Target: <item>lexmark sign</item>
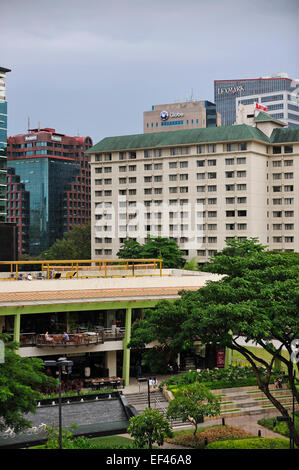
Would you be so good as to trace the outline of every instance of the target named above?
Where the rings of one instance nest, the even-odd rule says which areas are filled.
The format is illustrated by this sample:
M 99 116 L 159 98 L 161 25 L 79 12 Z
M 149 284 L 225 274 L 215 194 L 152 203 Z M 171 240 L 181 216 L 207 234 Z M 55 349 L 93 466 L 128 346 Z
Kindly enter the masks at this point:
M 245 91 L 243 86 L 231 86 L 233 87 L 218 88 L 217 90 L 217 94 L 220 95 L 227 94 L 231 94 L 235 95 L 236 93 Z

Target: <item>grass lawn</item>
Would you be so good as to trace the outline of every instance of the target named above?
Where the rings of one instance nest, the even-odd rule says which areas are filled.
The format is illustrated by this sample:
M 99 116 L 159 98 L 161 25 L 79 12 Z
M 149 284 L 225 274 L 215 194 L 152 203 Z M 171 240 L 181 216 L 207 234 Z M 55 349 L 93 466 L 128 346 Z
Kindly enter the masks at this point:
M 120 448 L 124 447 L 125 448 L 129 446 L 132 446 L 133 442 L 133 440 L 129 438 L 121 436 L 106 436 L 102 437 L 90 438 L 89 440 L 93 447 L 93 448 L 98 449 L 107 449 Z
M 263 359 L 269 362 L 269 361 L 272 357 L 269 353 L 262 348 L 248 346 L 247 349 L 255 354 L 262 359 Z M 237 351 L 232 351 L 232 364 L 236 366 L 238 362 L 240 365 L 245 364 L 249 364 L 247 360 L 242 354 Z M 282 353 L 283 357 L 284 357 L 288 360 L 290 359 L 289 356 L 288 352 L 284 350 Z M 282 362 L 281 367 L 282 371 L 287 371 L 286 367 Z

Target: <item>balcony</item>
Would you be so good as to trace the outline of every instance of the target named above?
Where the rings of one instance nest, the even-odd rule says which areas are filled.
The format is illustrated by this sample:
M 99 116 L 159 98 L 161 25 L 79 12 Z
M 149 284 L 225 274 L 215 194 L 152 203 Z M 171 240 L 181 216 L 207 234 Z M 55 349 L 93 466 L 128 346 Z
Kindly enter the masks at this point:
M 25 347 L 29 346 L 34 347 L 45 347 L 58 348 L 65 347 L 69 348 L 74 347 L 94 345 L 102 344 L 106 341 L 118 341 L 123 339 L 125 334 L 125 328 L 119 327 L 107 329 L 102 328 L 96 331 L 88 331 L 70 334 L 67 340 L 63 334 L 48 334 L 50 335 L 31 333 L 21 333 L 20 338 L 20 343 L 21 347 Z

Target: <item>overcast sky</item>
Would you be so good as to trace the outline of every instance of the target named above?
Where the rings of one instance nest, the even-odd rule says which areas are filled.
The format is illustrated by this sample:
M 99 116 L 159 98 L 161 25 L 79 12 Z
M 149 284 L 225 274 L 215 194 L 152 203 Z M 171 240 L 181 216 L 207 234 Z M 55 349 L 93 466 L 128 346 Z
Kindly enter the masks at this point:
M 8 135 L 26 132 L 29 116 L 31 127 L 54 127 L 56 131 L 70 135 L 90 135 L 95 143 L 107 136 L 139 133 L 143 132 L 143 112 L 151 109 L 152 104 L 164 104 L 193 98 L 213 100 L 213 83 L 214 79 L 254 78 L 277 72 L 287 72 L 290 78 L 299 78 L 298 55 L 298 24 L 299 0 L 49 0 L 0 0 L 0 66 L 13 70 L 7 75 Z

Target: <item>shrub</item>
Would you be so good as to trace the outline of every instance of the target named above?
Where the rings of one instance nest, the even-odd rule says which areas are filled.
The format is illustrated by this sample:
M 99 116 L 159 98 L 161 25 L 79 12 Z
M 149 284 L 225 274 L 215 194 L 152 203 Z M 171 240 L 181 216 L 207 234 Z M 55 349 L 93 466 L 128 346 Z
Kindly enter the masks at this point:
M 209 443 L 206 447 L 206 449 L 289 449 L 289 442 L 287 439 L 279 438 L 255 438 L 246 439 L 228 440 L 221 441 Z
M 183 445 L 188 447 L 197 448 L 205 448 L 205 437 L 210 443 L 215 441 L 231 439 L 236 439 L 252 437 L 253 435 L 241 429 L 230 426 L 215 425 L 217 426 L 213 426 L 201 429 L 197 432 L 196 437 L 189 433 L 180 434 L 176 435 L 173 439 L 167 439 L 167 442 L 178 445 Z

